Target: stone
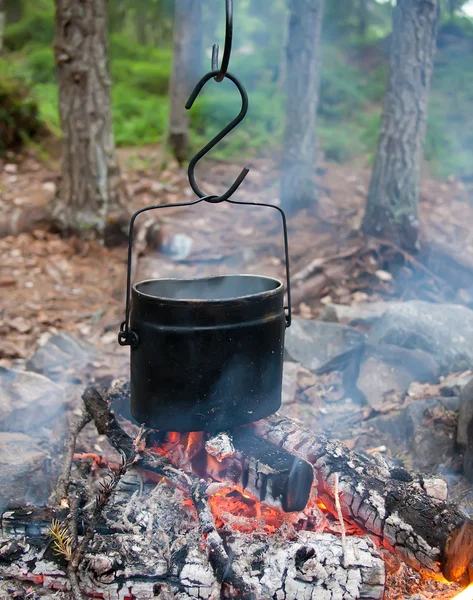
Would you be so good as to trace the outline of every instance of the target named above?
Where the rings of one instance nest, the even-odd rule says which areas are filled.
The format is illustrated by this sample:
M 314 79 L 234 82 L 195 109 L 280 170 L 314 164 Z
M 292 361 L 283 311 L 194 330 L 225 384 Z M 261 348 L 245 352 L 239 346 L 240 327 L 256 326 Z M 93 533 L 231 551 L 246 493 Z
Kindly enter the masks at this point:
M 65 332 L 62 332 L 51 336 L 44 344 L 39 346 L 31 359 L 27 362 L 26 367 L 28 371 L 33 371 L 45 375 L 54 380 L 62 380 L 64 375 L 64 371 L 72 367 L 78 372 L 98 356 L 97 350 L 85 342 Z
M 413 462 L 413 467 L 417 470 L 437 473 L 440 466 L 448 463 L 455 453 L 455 434 L 456 420 L 455 413 L 458 409 L 460 401 L 457 397 L 444 397 L 440 398 L 429 398 L 412 402 L 399 411 L 384 415 L 377 416 L 369 421 L 370 428 L 380 433 L 380 438 L 390 449 L 393 453 L 399 452 L 401 458 L 407 455 Z
M 457 442 L 459 446 L 466 447 L 468 442 L 467 429 L 469 424 L 473 418 L 473 376 L 460 393 L 460 403 L 457 432 Z
M 440 374 L 447 374 L 456 371 L 463 371 L 473 367 L 473 311 L 463 306 L 451 304 L 437 304 L 421 301 L 410 301 L 391 305 L 372 327 L 369 338 L 371 344 L 391 344 L 410 349 L 419 349 L 432 355 L 438 363 L 440 370 Z
M 56 384 L 43 375 L 24 371 L 10 370 L 0 367 L 0 428 L 6 431 L 14 431 L 26 433 L 30 432 L 48 424 L 64 410 L 64 395 L 62 389 Z
M 333 323 L 311 320 L 293 319 L 291 326 L 286 332 L 285 347 L 286 358 L 293 361 L 298 362 L 311 371 L 315 371 L 324 365 L 347 352 L 363 345 L 365 336 L 353 328 Z
M 50 491 L 48 483 L 50 479 L 44 472 L 47 456 L 39 447 L 37 441 L 31 437 L 17 432 L 0 432 L 0 510 L 24 506 L 31 504 L 44 503 L 47 499 Z
M 283 365 L 282 395 L 282 403 L 285 405 L 298 401 L 298 374 L 301 368 L 300 363 L 285 361 Z
M 403 304 L 399 302 L 381 302 L 364 302 L 357 304 L 344 305 L 342 304 L 328 304 L 321 313 L 319 319 L 323 321 L 328 321 L 337 322 L 345 324 L 351 324 L 361 322 L 371 323 L 376 321 L 387 311 L 389 307 Z
M 437 364 L 430 355 L 419 350 L 410 350 L 386 344 L 382 344 L 377 346 L 365 345 L 360 362 L 359 371 L 355 387 L 363 394 L 366 401 L 373 409 L 382 411 L 388 392 L 403 396 L 413 381 L 423 382 L 433 382 L 437 380 L 438 374 Z M 353 393 L 346 389 L 347 394 L 353 397 Z M 346 388 L 347 382 L 343 381 Z

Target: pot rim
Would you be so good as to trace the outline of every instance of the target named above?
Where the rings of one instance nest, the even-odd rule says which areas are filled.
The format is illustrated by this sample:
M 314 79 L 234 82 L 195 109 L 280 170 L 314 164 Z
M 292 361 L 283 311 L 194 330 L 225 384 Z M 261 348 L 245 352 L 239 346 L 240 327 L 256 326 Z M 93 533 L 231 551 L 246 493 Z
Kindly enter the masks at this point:
M 276 278 L 262 275 L 250 274 L 242 273 L 244 274 L 232 274 L 180 279 L 181 278 L 163 278 L 142 280 L 132 285 L 132 291 L 151 301 L 167 301 L 184 304 L 193 302 L 198 303 L 206 303 L 204 304 L 233 302 L 237 300 L 256 297 L 265 298 L 275 296 L 279 294 L 283 288 L 283 282 Z M 278 284 L 274 289 L 248 294 L 223 298 L 174 298 L 167 296 L 157 296 L 148 294 L 138 289 L 139 285 L 158 281 L 161 282 L 176 281 L 181 283 L 230 278 L 240 278 L 242 277 L 247 278 L 262 279 L 274 282 Z

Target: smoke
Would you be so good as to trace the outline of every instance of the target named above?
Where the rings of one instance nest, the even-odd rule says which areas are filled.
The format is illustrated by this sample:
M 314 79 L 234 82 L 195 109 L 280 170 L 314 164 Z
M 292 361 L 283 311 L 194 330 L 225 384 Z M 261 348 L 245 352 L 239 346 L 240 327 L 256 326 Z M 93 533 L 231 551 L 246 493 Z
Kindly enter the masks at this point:
M 100 354 L 98 350 L 66 333 L 61 333 L 43 337 L 33 355 L 24 366 L 24 370 L 0 368 L 0 510 L 30 505 L 43 505 L 48 498 L 58 477 L 62 463 L 63 445 L 69 430 L 69 423 L 79 402 L 80 394 L 93 369 L 90 364 L 99 359 Z

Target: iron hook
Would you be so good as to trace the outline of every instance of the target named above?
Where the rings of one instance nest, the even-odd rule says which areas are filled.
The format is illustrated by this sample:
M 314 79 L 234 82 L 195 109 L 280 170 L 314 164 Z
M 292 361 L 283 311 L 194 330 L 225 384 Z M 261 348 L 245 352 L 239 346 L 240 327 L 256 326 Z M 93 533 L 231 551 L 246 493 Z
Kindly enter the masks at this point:
M 227 73 L 229 63 L 231 54 L 233 33 L 233 0 L 226 0 L 226 26 L 225 39 L 224 52 L 221 66 L 219 70 L 218 63 L 219 48 L 218 44 L 213 44 L 212 52 L 211 67 L 212 71 L 218 71 L 218 74 L 214 77 L 215 81 L 220 82 L 224 79 Z
M 190 185 L 199 198 L 207 197 L 207 194 L 201 191 L 196 182 L 194 172 L 197 162 L 209 152 L 213 148 L 231 131 L 243 120 L 248 110 L 248 98 L 247 93 L 241 82 L 230 73 L 226 73 L 224 77 L 230 79 L 236 86 L 241 94 L 242 106 L 239 114 L 219 133 L 198 152 L 191 160 L 188 167 L 188 177 Z M 218 203 L 230 198 L 242 183 L 249 171 L 249 168 L 244 168 L 229 189 L 221 197 L 209 196 L 207 202 Z M 205 75 L 196 85 L 185 106 L 186 109 L 190 109 L 202 89 L 207 82 L 219 73 L 215 70 Z

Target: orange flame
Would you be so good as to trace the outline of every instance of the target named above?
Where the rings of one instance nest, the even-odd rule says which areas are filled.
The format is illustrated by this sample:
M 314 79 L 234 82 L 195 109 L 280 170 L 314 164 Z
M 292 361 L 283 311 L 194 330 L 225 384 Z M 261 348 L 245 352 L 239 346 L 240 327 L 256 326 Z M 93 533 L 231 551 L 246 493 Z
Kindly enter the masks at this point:
M 178 443 L 180 440 L 180 433 L 176 432 L 168 432 L 167 437 L 167 441 L 171 443 Z

